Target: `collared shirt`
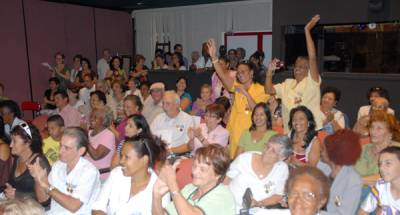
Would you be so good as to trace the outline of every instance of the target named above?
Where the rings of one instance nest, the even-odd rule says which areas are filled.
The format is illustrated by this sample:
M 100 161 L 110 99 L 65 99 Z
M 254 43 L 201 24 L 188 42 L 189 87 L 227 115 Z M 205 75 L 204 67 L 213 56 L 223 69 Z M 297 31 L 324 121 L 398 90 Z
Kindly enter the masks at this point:
M 254 171 L 252 165 L 252 161 L 253 155 L 257 154 L 261 155 L 261 152 L 247 152 L 240 155 L 232 162 L 228 171 L 227 176 L 232 179 L 229 185 L 229 187 L 235 198 L 237 214 L 242 207 L 242 202 L 245 191 L 248 187 L 252 190 L 253 197 L 256 201 L 260 201 L 265 199 L 274 195 L 284 195 L 285 184 L 287 179 L 289 175 L 289 170 L 287 165 L 284 161 L 279 161 L 275 163 L 269 173 L 261 178 Z
M 23 123 L 27 123 L 24 120 L 20 119 L 17 117 L 15 117 L 11 125 L 11 126 L 7 124 L 4 125 L 5 133 L 9 138 L 10 136 L 10 134 L 12 130 L 14 127 Z
M 158 115 L 164 112 L 162 108 L 162 103 L 161 101 L 156 104 L 151 96 L 150 96 L 145 100 L 144 104 L 142 114 L 146 119 L 149 124 L 151 124 L 156 117 Z
M 133 215 L 131 214 L 152 215 L 152 193 L 154 185 L 157 179 L 157 175 L 152 171 L 150 169 L 150 179 L 148 183 L 145 188 L 134 195 L 135 196 L 130 196 L 132 181 L 131 177 L 123 175 L 122 169 L 120 166 L 113 169 L 109 177 L 106 182 L 105 182 L 97 199 L 93 205 L 93 210 L 99 210 L 111 215 L 117 214 L 120 215 Z M 164 206 L 169 202 L 169 195 L 165 195 L 163 199 Z
M 201 123 L 199 127 L 200 127 L 202 135 L 210 144 L 218 144 L 224 147 L 226 147 L 228 143 L 229 137 L 229 132 L 224 128 L 220 125 L 219 125 L 213 130 L 209 132 L 206 124 L 205 123 Z M 203 145 L 199 139 L 195 138 L 194 141 L 194 145 L 193 154 L 198 148 L 203 147 Z
M 87 160 L 85 158 L 81 157 L 75 167 L 67 174 L 67 164 L 63 162 L 58 161 L 54 164 L 50 173 L 48 177 L 49 183 L 55 187 L 59 191 L 64 194 L 68 195 L 81 201 L 82 205 L 77 212 L 73 213 L 68 210 L 52 198 L 51 202 L 51 206 L 50 210 L 47 214 L 56 215 L 60 215 L 75 214 L 84 215 L 91 214 L 92 205 L 96 198 L 100 190 L 101 182 L 100 184 L 99 172 L 95 166 Z
M 188 132 L 188 127 L 194 127 L 195 122 L 192 116 L 188 114 L 181 110 L 175 118 L 171 118 L 165 113 L 161 113 L 155 118 L 151 124 L 151 130 L 154 135 L 159 137 L 165 141 L 170 147 L 176 147 L 185 144 L 189 141 Z
M 102 59 L 98 60 L 97 67 L 97 71 L 99 76 L 99 80 L 100 80 L 104 79 L 107 71 L 110 70 L 109 64 L 104 58 L 100 58 Z
M 62 118 L 63 118 L 65 127 L 78 126 L 80 126 L 81 118 L 82 118 L 80 113 L 74 108 L 70 105 L 68 104 L 60 111 L 58 108 L 57 111 Z
M 81 88 L 79 92 L 79 97 L 85 104 L 89 104 L 90 102 L 90 93 L 95 91 L 96 90 L 96 86 L 94 85 L 89 89 L 85 87 Z

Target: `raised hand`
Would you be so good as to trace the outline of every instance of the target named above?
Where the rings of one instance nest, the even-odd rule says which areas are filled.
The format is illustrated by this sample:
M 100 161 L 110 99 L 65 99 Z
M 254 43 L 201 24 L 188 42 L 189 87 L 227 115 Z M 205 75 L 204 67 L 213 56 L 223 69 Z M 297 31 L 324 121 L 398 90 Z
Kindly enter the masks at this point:
M 304 29 L 307 31 L 309 31 L 313 28 L 314 28 L 316 24 L 317 24 L 320 19 L 320 15 L 316 14 L 318 15 L 313 16 L 311 19 L 306 25 Z
M 28 168 L 31 175 L 35 180 L 37 182 L 38 182 L 41 187 L 47 187 L 49 183 L 46 169 L 42 168 L 40 165 L 40 159 L 38 158 L 36 158 L 36 160 L 34 164 L 28 164 Z
M 9 199 L 14 199 L 15 197 L 16 189 L 11 186 L 10 184 L 6 183 L 5 186 L 4 192 L 5 196 Z
M 216 43 L 214 39 L 212 38 L 210 38 L 207 42 L 207 49 L 209 56 L 210 54 L 211 59 L 213 59 L 217 58 L 217 54 L 216 54 L 217 52 Z
M 271 76 L 273 75 L 275 70 L 279 69 L 280 68 L 276 65 L 281 61 L 279 59 L 275 58 L 268 64 L 267 71 L 266 75 L 271 75 Z

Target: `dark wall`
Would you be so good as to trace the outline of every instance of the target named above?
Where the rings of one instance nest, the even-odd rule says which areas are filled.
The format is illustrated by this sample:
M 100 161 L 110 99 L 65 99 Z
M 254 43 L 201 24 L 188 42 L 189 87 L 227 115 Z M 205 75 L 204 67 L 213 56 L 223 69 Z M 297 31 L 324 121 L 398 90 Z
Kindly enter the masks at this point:
M 130 14 L 125 12 L 91 8 L 87 7 L 33 0 L 4 0 L 0 12 L 0 22 L 3 32 L 0 36 L 0 46 L 2 50 L 0 54 L 0 62 L 2 66 L 0 73 L 0 82 L 5 85 L 5 92 L 7 96 L 20 102 L 24 100 L 30 100 L 29 75 L 31 75 L 32 87 L 32 96 L 34 100 L 42 102 L 43 92 L 48 86 L 47 80 L 50 76 L 49 71 L 39 64 L 43 62 L 54 63 L 54 53 L 61 50 L 66 56 L 66 63 L 72 67 L 72 57 L 77 53 L 87 56 L 96 70 L 96 57 L 101 55 L 102 48 L 109 48 L 115 53 L 132 55 L 132 27 Z

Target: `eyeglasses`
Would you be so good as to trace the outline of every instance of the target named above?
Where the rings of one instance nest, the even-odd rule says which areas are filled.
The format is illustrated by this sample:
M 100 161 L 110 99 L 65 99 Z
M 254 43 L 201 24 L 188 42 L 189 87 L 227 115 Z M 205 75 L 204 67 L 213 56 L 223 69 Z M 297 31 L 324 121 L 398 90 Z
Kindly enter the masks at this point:
M 28 135 L 32 140 L 32 134 L 28 124 L 24 123 L 22 123 L 18 125 L 28 134 Z
M 204 117 L 211 118 L 216 118 L 217 120 L 218 116 L 214 114 L 210 114 L 206 113 L 204 116 Z
M 310 192 L 300 192 L 302 193 L 294 192 L 290 192 L 289 191 L 288 196 L 289 199 L 299 197 L 304 200 L 308 202 L 310 202 L 314 200 L 315 200 L 316 196 L 314 193 Z

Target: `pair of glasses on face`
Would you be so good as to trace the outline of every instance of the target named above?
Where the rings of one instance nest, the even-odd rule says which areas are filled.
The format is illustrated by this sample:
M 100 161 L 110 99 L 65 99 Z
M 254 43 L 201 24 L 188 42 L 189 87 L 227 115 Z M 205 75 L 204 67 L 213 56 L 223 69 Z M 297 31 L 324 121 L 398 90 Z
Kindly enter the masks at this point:
M 18 125 L 28 134 L 28 135 L 32 140 L 32 134 L 28 124 L 24 123 L 22 123 Z
M 302 199 L 308 202 L 311 202 L 316 199 L 316 195 L 314 193 L 310 192 L 289 192 L 288 195 L 288 199 L 300 197 Z

